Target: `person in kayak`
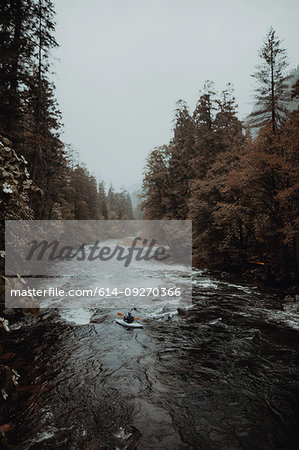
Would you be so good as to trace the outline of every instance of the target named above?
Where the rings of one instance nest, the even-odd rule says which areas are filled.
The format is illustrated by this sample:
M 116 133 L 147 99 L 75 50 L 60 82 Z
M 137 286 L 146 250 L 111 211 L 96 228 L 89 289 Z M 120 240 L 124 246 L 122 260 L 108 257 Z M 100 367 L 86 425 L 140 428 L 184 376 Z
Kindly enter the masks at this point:
M 134 316 L 133 318 L 132 314 L 130 310 L 125 317 L 124 315 L 124 321 L 128 323 L 133 323 L 134 321 Z

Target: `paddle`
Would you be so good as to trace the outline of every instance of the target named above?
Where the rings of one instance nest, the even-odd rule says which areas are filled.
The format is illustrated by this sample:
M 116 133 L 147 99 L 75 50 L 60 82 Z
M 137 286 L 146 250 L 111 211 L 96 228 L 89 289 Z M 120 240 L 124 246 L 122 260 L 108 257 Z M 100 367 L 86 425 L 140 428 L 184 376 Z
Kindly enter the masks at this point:
M 117 315 L 120 316 L 124 316 L 122 313 L 118 312 Z M 140 320 L 141 319 L 137 317 L 133 318 L 136 320 Z

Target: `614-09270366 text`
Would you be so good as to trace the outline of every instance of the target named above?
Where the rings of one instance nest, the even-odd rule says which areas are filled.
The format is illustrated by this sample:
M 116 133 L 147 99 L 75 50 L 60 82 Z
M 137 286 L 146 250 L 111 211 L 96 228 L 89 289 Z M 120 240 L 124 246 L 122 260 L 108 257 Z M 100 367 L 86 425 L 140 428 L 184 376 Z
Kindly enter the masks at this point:
M 130 296 L 137 297 L 135 296 L 146 297 L 150 296 L 157 297 L 179 297 L 181 294 L 181 289 L 173 287 L 168 288 L 162 287 L 158 288 L 154 287 L 142 288 L 134 288 L 128 287 L 121 290 L 117 288 L 112 289 L 103 287 L 96 287 L 93 289 L 70 289 L 66 290 L 55 287 L 50 287 L 46 289 L 38 289 L 34 288 L 30 289 L 11 289 L 11 296 L 32 297 L 40 297 L 46 295 L 50 297 L 76 297 L 74 296 L 83 297 L 81 296 L 93 297 L 97 296 L 104 297 L 117 297 L 121 295 L 126 297 Z

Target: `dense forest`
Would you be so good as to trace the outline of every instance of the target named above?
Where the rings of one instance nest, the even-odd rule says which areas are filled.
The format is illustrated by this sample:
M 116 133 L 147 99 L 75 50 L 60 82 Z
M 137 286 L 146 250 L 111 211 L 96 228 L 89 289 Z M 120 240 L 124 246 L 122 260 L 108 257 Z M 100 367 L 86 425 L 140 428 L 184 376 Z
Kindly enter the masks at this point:
M 55 27 L 55 14 L 53 2 L 49 0 L 17 0 L 0 2 L 0 42 L 1 58 L 0 62 L 1 96 L 0 114 L 1 178 L 0 203 L 1 219 L 133 219 L 131 199 L 127 191 L 115 192 L 112 186 L 107 193 L 103 182 L 97 183 L 95 177 L 90 174 L 84 165 L 79 163 L 71 146 L 64 144 L 61 138 L 62 130 L 61 115 L 55 96 L 55 87 L 52 81 L 51 51 L 58 45 L 54 37 Z
M 13 449 L 10 440 L 18 427 L 17 408 L 27 411 L 44 406 L 41 401 L 30 404 L 28 399 L 48 369 L 57 370 L 55 358 L 35 372 L 33 368 L 40 355 L 63 350 L 63 367 L 70 352 L 61 345 L 72 340 L 71 327 L 54 323 L 45 315 L 29 335 L 29 327 L 10 338 L 10 321 L 18 320 L 25 313 L 41 314 L 37 309 L 5 311 L 4 298 L 4 237 L 5 219 L 86 220 L 130 220 L 142 218 L 156 220 L 192 220 L 194 266 L 218 272 L 230 272 L 240 275 L 246 280 L 260 280 L 278 288 L 294 287 L 298 270 L 298 220 L 299 81 L 288 76 L 287 54 L 273 28 L 269 30 L 259 53 L 260 63 L 253 75 L 256 83 L 256 105 L 245 123 L 239 119 L 232 84 L 219 94 L 211 81 L 205 82 L 195 109 L 192 113 L 183 99 L 178 101 L 175 113 L 173 135 L 170 142 L 154 149 L 148 157 L 144 171 L 143 186 L 139 208 L 134 210 L 130 195 L 124 188 L 118 192 L 93 176 L 79 160 L 71 145 L 63 142 L 63 125 L 53 82 L 52 53 L 56 47 L 54 2 L 50 0 L 0 0 L 0 242 L 0 312 L 0 375 L 1 404 L 0 423 L 0 448 Z M 248 314 L 246 342 L 240 339 L 242 328 L 233 328 L 231 319 L 235 306 L 223 313 L 221 304 L 217 317 L 213 301 L 206 319 L 207 301 L 199 310 L 191 329 L 188 312 L 178 308 L 176 316 L 188 321 L 184 327 L 175 326 L 174 336 L 180 352 L 176 364 L 170 367 L 169 358 L 158 374 L 172 373 L 173 379 L 180 364 L 199 354 L 207 356 L 207 368 L 202 378 L 196 378 L 196 387 L 209 386 L 198 403 L 200 413 L 204 399 L 210 398 L 214 390 L 211 359 L 220 367 L 237 360 L 236 347 L 243 358 L 219 389 L 219 393 L 234 383 L 245 366 L 259 367 L 266 361 L 265 373 L 258 371 L 239 387 L 241 395 L 254 384 L 260 384 L 261 399 L 273 415 L 276 424 L 281 415 L 271 404 L 267 396 L 280 399 L 276 390 L 269 390 L 271 377 L 292 400 L 294 391 L 285 390 L 286 385 L 291 386 L 290 378 L 278 378 L 275 358 L 286 349 L 277 350 L 277 342 L 268 348 L 270 338 L 262 340 L 261 334 L 251 335 L 256 325 Z M 67 391 L 78 408 L 82 398 L 89 408 L 80 410 L 83 420 L 95 420 L 97 432 L 104 418 L 98 412 L 112 417 L 122 393 L 110 387 L 107 395 L 105 390 L 117 369 L 107 370 L 109 382 L 99 382 L 102 371 L 101 350 L 106 335 L 110 345 L 111 319 L 100 344 L 88 346 L 97 350 L 95 356 L 85 351 L 75 353 L 77 374 L 84 376 L 87 364 L 98 365 L 95 378 L 85 378 L 69 387 L 65 371 L 59 383 L 66 381 Z M 140 394 L 143 401 L 148 390 L 152 399 L 157 385 L 157 408 L 148 403 L 150 413 L 157 414 L 159 427 L 164 416 L 160 413 L 164 387 L 157 376 L 157 384 L 148 375 L 148 367 L 155 367 L 176 346 L 159 325 L 162 330 L 154 345 L 168 345 L 151 361 L 150 341 L 142 346 L 146 349 L 146 370 L 133 388 L 138 391 L 141 378 L 151 383 Z M 179 435 L 188 434 L 188 424 L 197 421 L 176 402 L 186 398 L 186 384 L 192 386 L 192 379 L 186 378 L 193 369 L 189 363 L 178 375 L 179 383 L 174 388 L 168 378 L 165 382 L 165 392 L 171 389 L 175 397 L 175 413 L 182 410 L 185 414 L 178 420 L 184 429 Z M 217 340 L 213 340 L 214 326 L 226 313 L 230 315 L 227 328 L 238 340 L 234 348 L 222 330 Z M 217 446 L 219 435 L 215 431 L 215 412 L 220 404 L 238 405 L 227 397 L 217 397 L 209 413 Z M 243 346 L 247 348 L 254 343 L 253 354 L 265 355 L 252 365 L 253 358 L 244 360 Z M 91 336 L 73 334 L 76 348 L 98 334 L 87 331 Z M 100 386 L 94 390 L 95 407 L 82 387 Z M 294 357 L 294 350 L 286 354 L 285 373 L 290 374 L 289 356 Z M 117 355 L 116 362 L 129 353 L 134 358 L 136 347 Z M 79 410 L 65 409 L 72 403 L 63 403 L 63 408 L 72 418 Z M 196 336 L 197 329 L 201 332 L 192 349 L 192 333 Z M 103 393 L 109 401 L 103 406 L 98 400 Z M 134 367 L 142 368 L 143 361 L 138 352 L 138 360 Z M 241 423 L 239 439 L 248 433 Z M 176 422 L 172 413 L 167 416 L 167 424 Z M 79 424 L 80 439 L 85 439 L 85 430 Z M 193 410 L 195 406 L 195 389 L 190 396 Z M 260 418 L 265 416 L 262 409 L 254 428 L 259 428 Z M 81 365 L 76 362 L 88 353 L 88 359 Z M 125 435 L 123 416 L 119 436 Z M 245 398 L 238 403 L 247 405 L 252 397 Z M 221 341 L 225 347 L 216 359 Z M 292 340 L 288 335 L 283 335 L 283 343 Z M 234 302 L 240 292 L 230 294 Z M 236 416 L 235 409 L 231 409 L 229 418 Z M 130 372 L 123 372 L 131 384 Z M 110 431 L 116 435 L 114 420 Z M 126 417 L 133 408 L 124 408 Z M 151 416 L 145 413 L 146 427 Z M 139 431 L 134 426 L 128 436 Z M 101 444 L 97 441 L 97 448 L 109 448 Z M 171 330 L 171 315 L 166 321 Z M 36 439 L 34 448 L 39 448 L 40 441 Z M 207 385 L 208 376 L 213 380 L 213 384 Z M 225 352 L 233 348 L 233 357 Z M 213 297 L 219 298 L 218 286 Z M 122 367 L 127 371 L 127 358 Z M 107 346 L 106 354 L 111 354 L 111 348 Z M 16 277 L 17 284 L 25 281 Z M 219 422 L 224 420 L 222 409 Z M 112 399 L 110 391 L 118 394 Z M 23 380 L 17 388 L 19 376 Z M 105 316 L 99 323 L 104 324 Z M 210 353 L 206 350 L 211 345 Z
M 270 279 L 279 275 L 280 281 L 295 276 L 298 259 L 298 206 L 296 201 L 298 192 L 298 108 L 289 113 L 288 103 L 299 97 L 298 79 L 291 87 L 287 69 L 287 56 L 274 30 L 270 28 L 259 54 L 261 61 L 254 76 L 256 83 L 256 106 L 245 126 L 239 119 L 232 86 L 228 84 L 227 88 L 219 95 L 211 81 L 206 81 L 194 112 L 190 112 L 185 102 L 181 100 L 177 103 L 173 137 L 169 144 L 154 149 L 148 157 L 144 175 L 142 208 L 147 219 L 193 219 L 194 264 L 204 267 L 254 272 L 264 265 L 263 274 Z M 0 46 L 1 52 L 0 71 L 1 87 L 0 125 L 1 145 L 1 180 L 0 201 L 1 219 L 134 219 L 131 197 L 127 191 L 115 192 L 112 185 L 107 193 L 103 181 L 97 181 L 77 159 L 74 151 L 61 140 L 62 120 L 55 96 L 55 87 L 52 81 L 51 51 L 58 45 L 54 37 L 55 27 L 55 12 L 52 0 L 16 0 L 1 2 Z
M 295 280 L 298 263 L 298 190 L 299 108 L 290 112 L 290 106 L 299 96 L 299 85 L 287 73 L 287 55 L 273 29 L 270 29 L 259 53 L 261 62 L 253 76 L 256 82 L 256 105 L 245 126 L 239 119 L 232 86 L 229 84 L 221 94 L 217 96 L 213 82 L 205 83 L 194 112 L 190 112 L 185 102 L 180 100 L 177 104 L 173 137 L 169 144 L 154 149 L 148 157 L 143 184 L 143 206 L 146 219 L 191 219 L 193 224 L 194 257 L 196 265 L 202 267 L 242 273 L 252 277 L 261 276 L 264 281 L 278 285 Z

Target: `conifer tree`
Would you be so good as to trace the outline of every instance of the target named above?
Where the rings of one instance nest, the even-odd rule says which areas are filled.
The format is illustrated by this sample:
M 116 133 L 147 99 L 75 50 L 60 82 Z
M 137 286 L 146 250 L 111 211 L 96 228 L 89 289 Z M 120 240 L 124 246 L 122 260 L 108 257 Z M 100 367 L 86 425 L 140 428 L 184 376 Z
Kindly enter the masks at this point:
M 235 199 L 226 196 L 223 190 L 229 171 L 236 166 L 242 154 L 245 140 L 242 128 L 242 124 L 237 117 L 237 109 L 231 85 L 228 85 L 227 89 L 222 92 L 221 98 L 215 101 L 216 110 L 213 117 L 213 154 L 209 157 L 207 169 L 205 176 L 194 179 L 191 185 L 191 193 L 189 203 L 189 216 L 193 221 L 194 243 L 195 253 L 202 263 L 213 265 L 227 264 L 232 261 L 225 244 L 229 241 L 234 251 L 240 252 L 243 246 L 242 242 L 243 225 L 241 215 L 237 215 L 234 205 Z M 217 212 L 225 204 L 228 210 L 232 209 L 232 215 L 236 220 L 232 227 L 223 228 Z
M 169 147 L 170 155 L 168 166 L 169 178 L 171 180 L 172 192 L 170 206 L 171 210 L 169 212 L 173 218 L 181 219 L 185 219 L 188 213 L 187 202 L 190 192 L 188 179 L 192 178 L 193 168 L 192 164 L 190 164 L 194 156 L 194 123 L 187 106 L 183 100 L 178 100 L 175 117 L 174 135 Z
M 31 0 L 1 0 L 0 5 L 0 95 L 1 99 L 0 108 L 0 132 L 12 141 L 15 148 L 20 140 L 21 122 L 24 104 L 24 94 L 30 74 L 30 69 L 34 55 L 35 44 L 31 38 L 32 34 L 33 22 L 32 5 Z
M 195 143 L 194 154 L 192 162 L 192 166 L 194 171 L 194 178 L 204 178 L 207 171 L 214 159 L 215 154 L 214 131 L 215 112 L 217 107 L 214 83 L 210 81 L 206 81 L 204 84 L 203 90 L 198 101 L 195 109 L 193 113 L 193 117 L 195 128 L 195 133 L 194 137 Z
M 108 219 L 108 211 L 107 200 L 105 190 L 105 184 L 102 180 L 99 184 L 98 192 L 99 202 L 99 212 L 100 218 L 107 219 Z
M 287 53 L 285 49 L 281 48 L 281 42 L 277 36 L 275 30 L 271 27 L 266 37 L 263 45 L 259 52 L 259 56 L 262 61 L 257 67 L 256 73 L 252 75 L 257 81 L 256 95 L 257 105 L 257 110 L 251 113 L 250 118 L 250 126 L 262 128 L 265 124 L 271 124 L 272 131 L 276 132 L 285 121 L 287 113 L 286 104 L 289 99 L 288 86 L 287 81 L 290 77 L 285 74 L 285 71 L 288 66 L 287 57 Z
M 163 146 L 154 149 L 147 158 L 147 162 L 145 166 L 141 198 L 143 199 L 139 207 L 145 211 L 144 218 L 147 219 L 162 219 L 173 218 L 176 213 L 176 197 L 172 189 L 173 186 L 169 171 L 169 163 L 171 152 L 169 146 Z

